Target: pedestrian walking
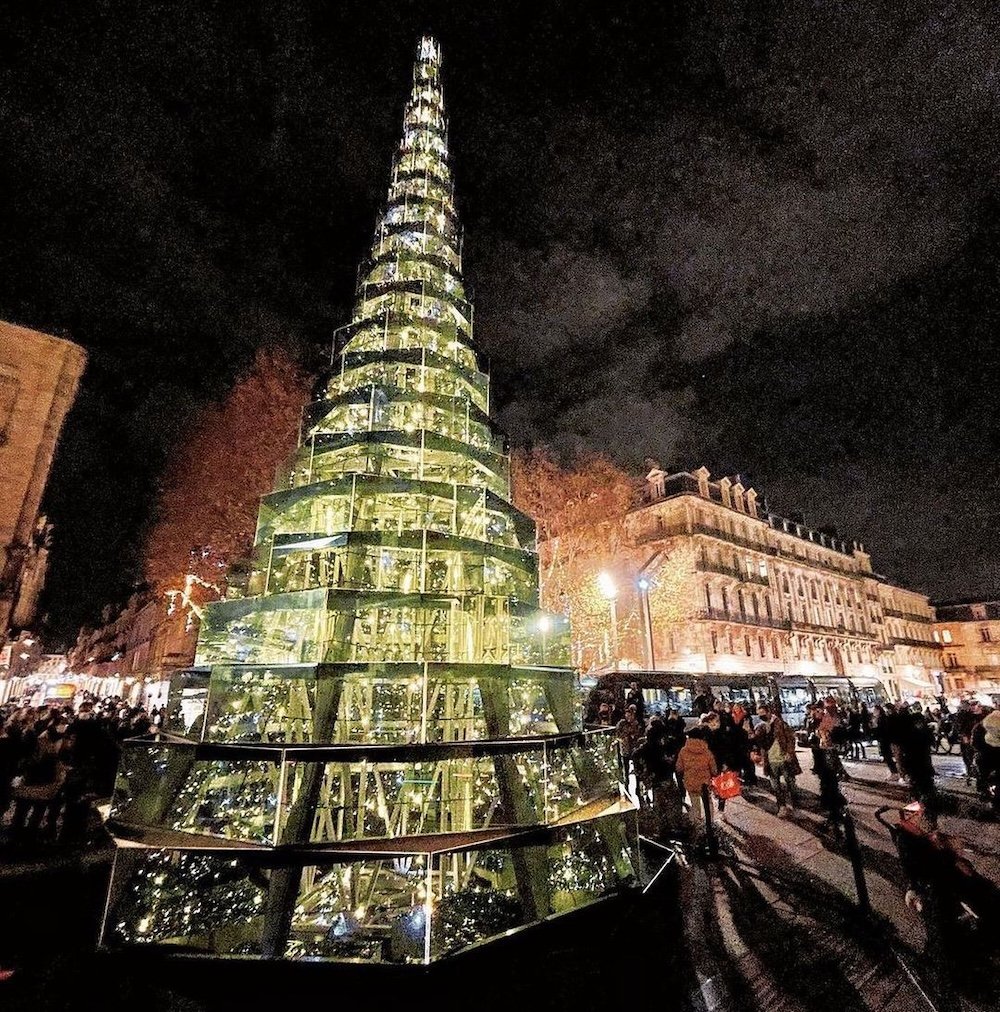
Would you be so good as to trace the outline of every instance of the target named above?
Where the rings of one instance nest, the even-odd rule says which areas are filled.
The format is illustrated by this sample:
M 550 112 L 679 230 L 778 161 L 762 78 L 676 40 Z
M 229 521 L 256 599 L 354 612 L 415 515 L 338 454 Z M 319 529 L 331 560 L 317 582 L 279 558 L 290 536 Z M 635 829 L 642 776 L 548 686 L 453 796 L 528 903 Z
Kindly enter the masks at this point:
M 680 777 L 689 796 L 691 817 L 696 838 L 703 832 L 707 814 L 702 807 L 702 788 L 710 785 L 712 779 L 720 771 L 706 739 L 707 729 L 704 725 L 699 725 L 688 732 L 687 740 L 678 754 L 676 762 L 676 772 Z
M 774 712 L 768 704 L 761 704 L 756 710 L 762 722 L 754 735 L 763 758 L 764 775 L 770 778 L 778 806 L 777 817 L 786 817 L 796 806 L 795 779 L 801 770 L 796 754 L 796 742 L 794 733 L 781 716 Z
M 890 710 L 878 704 L 874 707 L 873 733 L 879 749 L 881 756 L 889 771 L 888 779 L 892 782 L 899 782 L 899 769 L 892 748 L 892 743 L 894 731 Z

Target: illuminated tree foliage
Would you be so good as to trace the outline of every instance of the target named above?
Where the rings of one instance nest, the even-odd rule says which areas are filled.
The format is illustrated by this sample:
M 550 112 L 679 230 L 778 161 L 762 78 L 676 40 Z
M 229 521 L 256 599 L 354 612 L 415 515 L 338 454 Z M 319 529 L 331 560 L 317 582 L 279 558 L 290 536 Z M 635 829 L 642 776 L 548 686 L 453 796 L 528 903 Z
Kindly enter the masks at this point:
M 295 441 L 302 409 L 308 399 L 311 384 L 288 353 L 274 348 L 260 350 L 252 366 L 221 402 L 204 410 L 172 457 L 164 479 L 156 517 L 146 543 L 145 577 L 158 593 L 182 588 L 189 574 L 196 578 L 196 585 L 224 587 L 228 568 L 246 557 L 253 545 L 259 498 L 273 486 L 275 470 L 286 457 L 288 445 Z
M 512 456 L 512 483 L 516 505 L 536 519 L 538 526 L 542 606 L 569 615 L 576 663 L 583 670 L 614 663 L 610 603 L 598 584 L 598 573 L 607 572 L 624 587 L 630 578 L 626 571 L 625 516 L 635 499 L 637 483 L 633 477 L 606 457 L 595 455 L 582 456 L 569 465 L 561 465 L 545 447 L 519 451 Z M 617 608 L 618 637 L 637 620 L 630 594 L 629 603 Z

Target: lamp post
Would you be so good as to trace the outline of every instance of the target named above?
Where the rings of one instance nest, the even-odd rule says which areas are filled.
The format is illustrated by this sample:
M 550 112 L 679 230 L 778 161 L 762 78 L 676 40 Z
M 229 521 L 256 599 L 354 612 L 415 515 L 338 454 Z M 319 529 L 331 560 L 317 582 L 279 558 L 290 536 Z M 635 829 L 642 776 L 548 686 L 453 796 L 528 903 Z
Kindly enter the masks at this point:
M 538 627 L 541 634 L 542 664 L 547 664 L 547 635 L 551 627 L 551 619 L 546 615 L 542 615 L 538 621 Z
M 643 614 L 643 623 L 647 662 L 649 670 L 655 671 L 655 660 L 652 621 L 649 603 L 649 593 L 650 583 L 647 578 L 641 577 L 638 581 L 638 585 Z
M 618 587 L 612 575 L 606 571 L 598 573 L 598 586 L 601 594 L 609 602 L 610 622 L 610 657 L 612 670 L 617 670 L 618 664 L 618 639 L 616 601 L 618 594 Z

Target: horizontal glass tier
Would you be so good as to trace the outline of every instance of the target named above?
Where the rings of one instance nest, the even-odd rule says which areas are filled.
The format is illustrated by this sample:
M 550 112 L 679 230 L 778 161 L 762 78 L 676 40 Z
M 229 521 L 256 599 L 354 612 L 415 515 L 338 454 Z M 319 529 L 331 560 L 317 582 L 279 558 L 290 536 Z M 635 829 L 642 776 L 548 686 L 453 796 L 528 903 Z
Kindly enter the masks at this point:
M 389 188 L 390 203 L 398 193 L 404 192 L 401 188 L 413 184 L 421 188 L 416 192 L 426 192 L 444 196 L 449 200 L 453 200 L 455 190 L 453 178 L 448 174 L 440 174 L 437 165 L 429 165 L 418 170 L 408 169 L 402 170 L 397 166 L 393 167 Z
M 617 894 L 637 880 L 635 813 L 617 810 L 598 818 L 527 833 L 460 841 L 447 850 L 359 853 L 338 861 L 329 856 L 288 858 L 276 864 L 250 852 L 132 848 L 118 851 L 102 940 L 105 948 L 155 943 L 189 953 L 292 959 L 359 961 L 377 963 L 427 963 L 486 940 Z
M 181 672 L 171 676 L 165 731 L 199 741 L 304 745 L 388 745 L 484 741 L 575 732 L 582 726 L 582 705 L 571 669 L 498 665 L 395 662 L 343 664 L 224 664 Z
M 402 222 L 425 221 L 429 211 L 433 217 L 444 217 L 445 223 L 437 225 L 440 232 L 450 231 L 457 239 L 461 233 L 461 229 L 450 194 L 435 195 L 425 192 L 411 192 L 404 188 L 395 200 L 390 192 L 389 202 L 381 220 L 387 225 L 394 225 Z
M 412 308 L 421 315 L 435 315 L 424 307 L 439 304 L 448 306 L 459 319 L 472 321 L 472 305 L 461 295 L 461 282 L 451 275 L 444 272 L 443 276 L 428 280 L 423 277 L 409 278 L 399 276 L 377 281 L 370 278 L 362 281 L 357 288 L 357 302 L 359 318 L 377 314 L 382 300 L 388 296 L 396 297 L 390 307 L 406 311 Z M 425 260 L 423 274 L 435 274 L 435 269 L 430 260 Z M 402 261 L 411 265 L 415 263 L 415 258 L 409 257 Z M 414 297 L 421 297 L 423 301 L 414 304 Z M 380 266 L 388 266 L 383 260 Z
M 619 798 L 620 769 L 616 736 L 602 731 L 523 741 L 396 747 L 301 748 L 280 746 L 198 745 L 193 743 L 132 740 L 124 745 L 110 813 L 118 831 L 127 828 L 142 841 L 164 842 L 166 833 L 182 833 L 264 846 L 317 845 L 547 824 L 563 820 L 591 803 L 611 804 Z
M 308 431 L 310 435 L 389 431 L 414 432 L 418 430 L 432 431 L 480 449 L 502 452 L 505 442 L 503 434 L 485 412 L 465 397 L 406 390 L 372 384 L 326 400 L 322 417 L 318 418 Z
M 461 273 L 461 258 L 457 240 L 424 228 L 418 228 L 415 224 L 408 227 L 383 226 L 380 230 L 372 249 L 372 258 L 381 258 L 392 253 L 396 253 L 411 257 L 415 255 L 426 254 L 442 259 L 455 271 Z M 355 320 L 372 314 L 375 310 L 369 306 L 364 312 L 355 311 Z M 401 309 L 403 305 L 391 307 Z M 464 317 L 465 322 L 469 322 L 468 317 Z
M 535 527 L 532 520 L 509 503 L 485 488 L 406 478 L 357 474 L 272 493 L 262 498 L 255 541 L 257 545 L 267 545 L 276 534 L 330 535 L 352 531 L 368 532 L 377 531 L 399 534 L 409 531 L 428 530 L 516 548 L 529 549 L 534 547 Z
M 445 185 L 451 185 L 451 174 L 446 162 L 433 151 L 411 151 L 396 159 L 394 166 L 394 175 L 418 175 L 425 174 L 430 175 Z
M 355 474 L 420 480 L 485 488 L 504 499 L 510 499 L 509 457 L 502 453 L 471 447 L 465 443 L 423 429 L 412 434 L 396 430 L 355 434 L 325 434 L 311 437 L 296 453 L 276 482 L 279 490 L 350 477 Z
M 198 665 L 233 660 L 243 663 L 284 664 L 354 662 L 415 662 L 565 666 L 570 663 L 568 620 L 505 597 L 442 595 L 379 591 L 362 592 L 322 588 L 210 603 L 206 607 L 197 654 Z
M 399 160 L 401 164 L 410 153 L 429 153 L 443 159 L 447 157 L 448 153 L 447 142 L 443 129 L 425 126 L 421 124 L 416 124 L 405 130 L 398 148 Z
M 478 360 L 472 344 L 471 329 L 467 322 L 436 318 L 423 318 L 408 312 L 387 312 L 378 315 L 358 320 L 339 329 L 337 333 L 345 354 L 368 351 L 389 351 L 410 348 L 425 348 L 457 361 L 470 370 L 478 370 Z
M 425 392 L 449 396 L 467 396 L 484 411 L 488 409 L 489 391 L 489 378 L 485 373 L 470 367 L 467 362 L 450 354 L 443 354 L 427 348 L 414 346 L 391 349 L 383 348 L 366 351 L 350 351 L 341 356 L 341 371 L 332 377 L 327 386 L 327 395 L 336 396 L 357 388 L 374 384 L 423 393 Z M 309 407 L 307 426 L 320 418 L 322 400 Z
M 322 587 L 360 590 L 437 592 L 510 596 L 532 604 L 538 604 L 537 556 L 532 553 L 434 532 L 421 531 L 392 534 L 385 532 L 356 532 L 337 535 L 277 535 L 269 559 L 249 588 L 250 595 L 280 593 Z
M 453 208 L 444 209 L 448 204 L 427 199 L 413 198 L 406 198 L 401 202 L 388 205 L 380 220 L 377 235 L 381 236 L 392 230 L 400 230 L 411 229 L 415 227 L 445 239 L 456 248 L 461 247 L 462 233 Z
M 425 254 L 405 256 L 396 253 L 382 258 L 369 258 L 360 265 L 359 276 L 370 281 L 387 280 L 395 278 L 413 278 L 426 279 L 429 274 L 439 290 L 449 293 L 458 286 L 462 286 L 464 298 L 464 284 L 460 275 L 456 273 L 446 260 Z

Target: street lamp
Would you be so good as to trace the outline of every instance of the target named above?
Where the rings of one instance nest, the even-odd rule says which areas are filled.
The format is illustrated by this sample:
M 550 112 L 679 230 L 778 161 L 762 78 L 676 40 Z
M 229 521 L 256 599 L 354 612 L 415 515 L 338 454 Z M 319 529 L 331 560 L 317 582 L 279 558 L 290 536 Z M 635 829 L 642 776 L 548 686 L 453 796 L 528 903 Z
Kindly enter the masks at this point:
M 547 635 L 551 628 L 551 619 L 546 615 L 542 615 L 538 621 L 538 627 L 541 634 L 542 658 L 542 664 L 548 663 L 547 658 Z
M 616 602 L 618 594 L 618 587 L 612 575 L 606 571 L 601 571 L 597 579 L 599 591 L 609 604 L 611 634 L 610 641 L 610 655 L 612 669 L 617 670 L 618 664 L 618 640 Z
M 646 658 L 649 670 L 655 670 L 655 662 L 652 621 L 649 600 L 650 581 L 645 577 L 641 577 L 637 584 L 640 591 L 640 601 L 642 606 L 644 635 L 646 650 Z

